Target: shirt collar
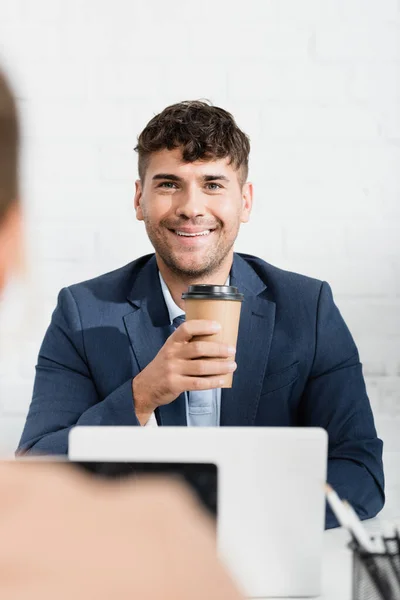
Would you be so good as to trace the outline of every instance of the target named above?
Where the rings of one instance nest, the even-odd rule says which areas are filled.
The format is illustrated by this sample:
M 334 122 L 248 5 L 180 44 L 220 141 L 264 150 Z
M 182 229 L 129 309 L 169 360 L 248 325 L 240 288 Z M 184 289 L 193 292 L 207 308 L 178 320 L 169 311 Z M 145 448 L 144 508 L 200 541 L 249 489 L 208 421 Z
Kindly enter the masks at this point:
M 180 315 L 185 314 L 183 310 L 177 305 L 173 299 L 169 289 L 164 280 L 159 270 L 158 272 L 162 291 L 164 298 L 168 311 L 171 325 L 174 319 Z M 229 275 L 225 284 L 226 285 L 230 285 L 230 277 Z

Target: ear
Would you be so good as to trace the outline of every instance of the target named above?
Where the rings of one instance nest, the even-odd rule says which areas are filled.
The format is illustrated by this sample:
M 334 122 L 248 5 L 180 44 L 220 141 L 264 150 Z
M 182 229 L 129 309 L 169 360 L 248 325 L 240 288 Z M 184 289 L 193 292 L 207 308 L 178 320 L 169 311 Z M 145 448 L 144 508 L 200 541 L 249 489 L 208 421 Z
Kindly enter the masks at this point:
M 136 212 L 136 216 L 137 220 L 142 221 L 144 220 L 143 212 L 141 204 L 142 198 L 142 184 L 140 180 L 135 181 L 135 190 L 134 207 Z
M 250 217 L 253 201 L 253 183 L 247 182 L 243 185 L 242 192 L 242 205 L 241 218 L 241 222 L 244 223 L 248 222 Z
M 22 222 L 21 211 L 19 203 L 15 202 L 14 204 L 7 212 L 0 223 L 0 292 L 7 282 L 8 276 L 14 272 L 19 271 L 23 268 L 22 226 Z

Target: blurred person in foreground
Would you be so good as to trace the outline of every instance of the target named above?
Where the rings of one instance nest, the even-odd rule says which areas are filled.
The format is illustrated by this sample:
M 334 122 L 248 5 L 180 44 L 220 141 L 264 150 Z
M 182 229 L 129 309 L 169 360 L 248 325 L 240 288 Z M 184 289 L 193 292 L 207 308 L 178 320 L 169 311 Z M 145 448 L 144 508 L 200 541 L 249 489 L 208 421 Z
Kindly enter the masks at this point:
M 189 600 L 219 599 L 224 600 L 240 600 L 240 596 L 226 572 L 217 560 L 214 527 L 192 496 L 183 486 L 161 479 L 152 479 L 114 483 L 97 480 L 66 465 L 48 465 L 38 462 L 0 462 L 0 597 L 6 600 L 71 600 L 108 600 L 113 597 L 123 600 Z M 15 102 L 4 76 L 0 72 L 0 293 L 4 287 L 8 275 L 16 268 L 21 245 L 21 219 L 18 189 L 18 126 Z
M 139 179 L 134 200 L 137 219 L 143 222 L 156 254 L 143 256 L 120 269 L 62 290 L 39 354 L 33 397 L 19 449 L 21 453 L 65 454 L 68 450 L 68 432 L 74 425 L 189 426 L 270 426 L 323 427 L 329 434 L 328 480 L 341 496 L 348 499 L 363 519 L 376 515 L 384 503 L 382 444 L 376 433 L 357 348 L 325 282 L 277 268 L 257 257 L 233 252 L 233 247 L 241 225 L 249 220 L 253 201 L 253 186 L 248 180 L 249 139 L 226 110 L 200 101 L 189 101 L 169 106 L 150 120 L 137 140 Z M 210 322 L 203 320 L 183 322 L 185 306 L 181 296 L 190 284 L 235 285 L 244 295 L 236 349 L 205 340 L 188 344 L 194 336 L 216 333 Z M 232 389 L 221 389 L 220 376 L 235 370 Z M 338 525 L 333 513 L 327 509 L 326 527 Z

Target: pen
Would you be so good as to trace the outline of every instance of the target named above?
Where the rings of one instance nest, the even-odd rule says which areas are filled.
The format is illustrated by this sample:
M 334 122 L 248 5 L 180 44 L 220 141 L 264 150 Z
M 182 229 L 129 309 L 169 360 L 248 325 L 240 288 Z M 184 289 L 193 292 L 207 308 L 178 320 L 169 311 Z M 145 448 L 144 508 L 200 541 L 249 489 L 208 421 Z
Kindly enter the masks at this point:
M 337 519 L 341 526 L 346 528 L 362 549 L 373 554 L 375 552 L 375 548 L 367 533 L 358 518 L 359 517 L 353 515 L 349 509 L 350 505 L 342 501 L 334 490 L 329 484 L 325 484 L 325 488 L 327 499 Z
M 353 534 L 360 545 L 366 550 L 371 553 L 375 553 L 379 552 L 379 550 L 370 538 L 361 521 L 351 505 L 344 499 L 343 504 L 348 514 L 350 529 Z
M 328 502 L 340 525 L 345 528 L 349 530 L 349 517 L 347 512 L 343 503 L 334 490 L 329 484 L 325 484 L 325 489 L 326 495 Z

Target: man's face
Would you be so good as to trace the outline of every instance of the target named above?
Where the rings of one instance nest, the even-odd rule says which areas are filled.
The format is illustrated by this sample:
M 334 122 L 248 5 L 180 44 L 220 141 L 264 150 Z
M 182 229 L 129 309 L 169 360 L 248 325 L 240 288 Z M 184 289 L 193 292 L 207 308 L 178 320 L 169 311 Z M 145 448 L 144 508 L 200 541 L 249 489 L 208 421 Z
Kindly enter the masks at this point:
M 147 234 L 159 258 L 176 274 L 188 277 L 200 277 L 214 272 L 230 255 L 241 223 L 248 221 L 252 203 L 252 186 L 249 182 L 242 185 L 238 178 L 240 174 L 229 162 L 229 158 L 207 161 L 183 162 L 180 149 L 156 151 L 150 158 L 143 186 L 140 180 L 136 182 L 135 206 L 137 219 L 145 222 Z

